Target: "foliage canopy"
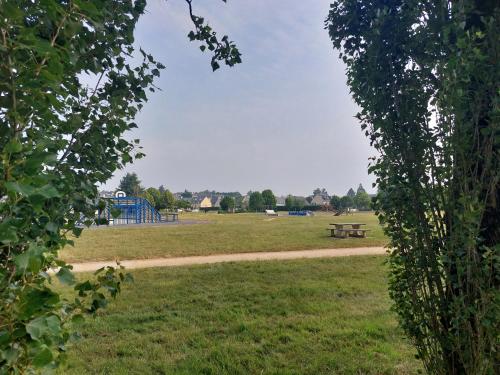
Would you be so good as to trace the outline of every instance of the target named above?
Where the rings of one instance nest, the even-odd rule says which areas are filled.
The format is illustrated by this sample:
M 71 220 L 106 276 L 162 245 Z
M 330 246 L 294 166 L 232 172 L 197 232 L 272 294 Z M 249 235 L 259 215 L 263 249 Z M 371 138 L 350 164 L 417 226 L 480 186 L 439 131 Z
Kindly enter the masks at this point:
M 428 372 L 434 374 L 486 374 L 495 372 L 495 362 L 498 358 L 499 310 L 500 191 L 499 58 L 499 2 L 490 0 L 439 1 L 393 0 L 336 0 L 332 5 L 326 23 L 331 38 L 347 67 L 348 82 L 354 99 L 361 108 L 357 116 L 371 143 L 380 152 L 369 170 L 377 175 L 379 216 L 390 239 L 390 293 L 404 329 L 414 342 Z
M 261 193 L 257 191 L 258 192 L 253 192 L 250 194 L 249 201 L 249 210 L 254 211 L 262 211 L 264 208 L 264 201 Z
M 106 305 L 106 293 L 113 297 L 119 292 L 126 275 L 110 267 L 99 271 L 95 280 L 76 283 L 68 265 L 58 259 L 58 251 L 72 242 L 70 235 L 78 236 L 84 226 L 92 224 L 96 209 L 103 208 L 96 186 L 110 178 L 115 170 L 143 155 L 136 140 L 125 140 L 124 133 L 136 127 L 134 118 L 147 99 L 147 93 L 155 91 L 154 81 L 164 66 L 143 50 L 134 51 L 134 28 L 146 5 L 145 0 L 73 1 L 54 0 L 36 1 L 1 0 L 0 8 L 0 373 L 25 373 L 41 369 L 47 371 L 55 367 L 63 357 L 66 343 L 73 337 L 67 327 L 69 321 L 82 319 L 82 313 L 92 313 Z M 241 61 L 235 45 L 225 37 L 220 40 L 201 18 L 193 16 L 189 0 L 189 14 L 195 23 L 194 38 L 204 43 L 213 54 L 212 69 L 218 69 L 218 60 L 232 65 Z M 62 299 L 50 286 L 52 277 L 48 272 L 55 267 L 58 280 L 74 285 L 78 297 L 71 301 Z M 129 63 L 135 51 L 140 58 L 136 64 Z
M 277 200 L 274 194 L 271 189 L 267 189 L 262 191 L 262 197 L 265 208 L 272 209 L 276 207 Z

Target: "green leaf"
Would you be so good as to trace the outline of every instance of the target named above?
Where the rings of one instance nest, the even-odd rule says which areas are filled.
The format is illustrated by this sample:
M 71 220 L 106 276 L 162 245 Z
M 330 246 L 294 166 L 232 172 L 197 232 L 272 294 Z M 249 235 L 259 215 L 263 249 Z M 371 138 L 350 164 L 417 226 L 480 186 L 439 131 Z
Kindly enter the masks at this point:
M 13 139 L 5 145 L 4 150 L 5 151 L 8 153 L 17 153 L 22 151 L 22 145 L 17 138 L 15 138 Z
M 43 345 L 38 349 L 36 354 L 33 358 L 33 365 L 36 367 L 43 367 L 49 364 L 53 361 L 53 355 L 50 349 L 45 345 Z
M 24 252 L 19 254 L 14 257 L 14 261 L 16 265 L 18 274 L 22 274 L 28 271 L 34 274 L 39 272 L 41 268 L 43 261 L 43 253 L 46 249 L 44 247 L 33 244 L 30 244 L 29 248 Z
M 0 347 L 10 341 L 10 335 L 8 331 L 7 330 L 3 330 L 1 331 L 0 332 Z
M 45 229 L 50 232 L 55 233 L 57 233 L 59 229 L 59 227 L 56 223 L 52 222 L 48 222 L 45 226 Z
M 5 185 L 7 191 L 14 192 L 18 193 L 25 196 L 29 196 L 35 193 L 36 189 L 33 187 L 29 185 L 15 182 L 6 182 Z
M 0 242 L 4 244 L 8 244 L 17 242 L 18 240 L 17 232 L 16 227 L 12 226 L 9 222 L 2 222 L 4 223 L 0 223 Z
M 59 197 L 60 195 L 59 193 L 54 186 L 48 184 L 43 186 L 37 190 L 37 193 L 49 199 L 52 198 Z
M 46 331 L 47 324 L 46 323 L 46 318 L 44 317 L 39 317 L 37 318 L 36 318 L 30 322 L 25 326 L 26 332 L 30 335 L 33 340 L 37 340 L 38 341 L 43 335 Z
M 61 324 L 59 319 L 56 315 L 52 315 L 48 317 L 42 316 L 38 317 L 29 322 L 25 327 L 26 331 L 30 336 L 33 340 L 40 341 L 44 336 L 51 337 L 59 336 L 61 332 Z
M 1 351 L 1 358 L 7 362 L 7 364 L 11 364 L 15 362 L 19 356 L 21 354 L 20 353 L 19 349 L 15 348 L 8 348 L 8 349 Z
M 74 275 L 69 268 L 65 267 L 63 267 L 59 269 L 59 270 L 56 274 L 57 277 L 60 282 L 67 285 L 72 285 L 75 283 L 75 279 Z

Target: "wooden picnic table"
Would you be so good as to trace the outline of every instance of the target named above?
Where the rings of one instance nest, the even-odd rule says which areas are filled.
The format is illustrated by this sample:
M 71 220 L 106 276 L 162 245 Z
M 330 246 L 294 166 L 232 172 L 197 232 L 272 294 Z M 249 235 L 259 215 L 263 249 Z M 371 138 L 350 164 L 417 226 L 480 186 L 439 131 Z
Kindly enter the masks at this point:
M 364 238 L 369 230 L 365 229 L 361 229 L 361 225 L 367 225 L 364 223 L 330 223 L 336 228 L 328 228 L 331 232 L 331 237 L 346 238 L 347 236 Z M 351 227 L 349 228 L 343 228 L 345 227 Z

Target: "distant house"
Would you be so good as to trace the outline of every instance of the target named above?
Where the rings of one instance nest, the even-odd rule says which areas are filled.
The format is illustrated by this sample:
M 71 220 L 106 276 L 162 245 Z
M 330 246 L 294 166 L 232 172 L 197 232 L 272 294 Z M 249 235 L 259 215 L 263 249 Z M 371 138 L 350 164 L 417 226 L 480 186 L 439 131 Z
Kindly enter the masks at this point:
M 222 196 L 212 196 L 211 199 L 211 207 L 218 208 L 220 208 L 220 203 L 222 199 Z
M 220 208 L 220 203 L 222 199 L 222 196 L 218 195 L 213 195 L 215 196 L 206 196 L 198 200 L 199 203 L 196 204 L 197 208 L 203 209 L 214 208 Z
M 248 208 L 249 204 L 249 201 L 250 197 L 248 194 L 246 195 L 242 198 L 241 205 L 243 209 L 244 207 L 244 209 Z
M 318 194 L 318 195 L 313 196 L 310 202 L 311 205 L 320 206 L 325 206 L 329 204 L 329 200 L 325 196 L 321 195 Z
M 280 196 L 281 197 L 276 197 L 276 206 L 279 207 L 285 207 L 286 205 L 286 197 Z
M 112 191 L 100 191 L 99 194 L 100 197 L 103 198 L 110 198 L 114 197 L 114 192 Z
M 207 208 L 211 208 L 212 206 L 212 201 L 211 197 L 207 196 L 202 199 L 201 200 L 197 205 L 198 207 L 203 209 Z

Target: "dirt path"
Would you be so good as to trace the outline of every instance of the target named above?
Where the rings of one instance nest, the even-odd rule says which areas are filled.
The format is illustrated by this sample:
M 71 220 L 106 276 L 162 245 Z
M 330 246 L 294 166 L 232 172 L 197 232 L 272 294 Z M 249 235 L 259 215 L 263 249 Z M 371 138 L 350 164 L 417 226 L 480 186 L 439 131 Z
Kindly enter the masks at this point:
M 132 269 L 158 267 L 166 267 L 201 264 L 209 264 L 225 262 L 248 261 L 279 260 L 310 258 L 337 257 L 363 255 L 377 255 L 386 253 L 386 249 L 382 247 L 360 247 L 356 248 L 319 249 L 311 250 L 290 251 L 274 252 L 260 252 L 197 256 L 166 258 L 140 259 L 134 260 L 122 260 L 120 263 L 128 269 Z M 106 266 L 115 266 L 117 262 L 111 261 L 96 262 L 73 263 L 73 272 L 91 272 Z

